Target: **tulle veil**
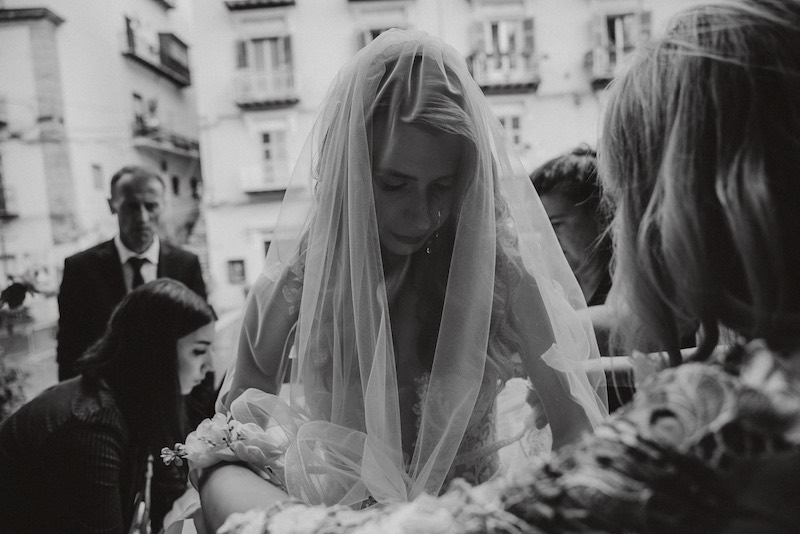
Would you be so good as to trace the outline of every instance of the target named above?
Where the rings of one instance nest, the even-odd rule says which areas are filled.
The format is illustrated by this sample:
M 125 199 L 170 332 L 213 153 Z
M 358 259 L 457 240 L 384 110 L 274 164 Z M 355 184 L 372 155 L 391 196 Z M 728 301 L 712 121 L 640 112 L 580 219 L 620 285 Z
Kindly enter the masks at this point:
M 310 503 L 357 505 L 365 501 L 394 502 L 441 492 L 464 450 L 462 441 L 474 423 L 479 405 L 491 404 L 509 380 L 525 376 L 526 360 L 545 363 L 546 372 L 538 373 L 540 397 L 555 392 L 579 406 L 592 428 L 607 416 L 604 376 L 587 370 L 599 354 L 590 322 L 580 311 L 586 304 L 532 185 L 457 50 L 422 32 L 390 30 L 365 47 L 342 69 L 329 90 L 291 178 L 264 269 L 248 297 L 234 366 L 228 371 L 217 407 L 226 411 L 235 399 L 285 430 L 286 452 L 281 461 L 289 494 Z M 373 187 L 374 143 L 379 135 L 382 147 L 402 142 L 397 124 L 414 123 L 430 131 L 450 131 L 467 139 L 458 185 L 458 203 L 436 233 L 396 271 L 384 271 Z M 406 363 L 397 359 L 390 309 L 404 282 L 419 285 L 420 298 L 432 303 L 417 307 L 430 355 L 418 397 L 410 397 L 398 383 L 398 372 Z M 412 404 L 417 418 L 413 448 L 404 452 L 402 418 Z M 257 393 L 277 394 L 291 355 L 293 359 L 288 407 L 277 397 Z M 552 401 L 546 411 L 552 425 L 568 426 L 570 416 Z M 528 298 L 531 313 L 521 317 L 513 303 Z M 441 103 L 443 98 L 457 103 L 460 113 Z M 500 441 L 490 434 L 483 444 Z M 431 218 L 441 212 L 432 206 Z

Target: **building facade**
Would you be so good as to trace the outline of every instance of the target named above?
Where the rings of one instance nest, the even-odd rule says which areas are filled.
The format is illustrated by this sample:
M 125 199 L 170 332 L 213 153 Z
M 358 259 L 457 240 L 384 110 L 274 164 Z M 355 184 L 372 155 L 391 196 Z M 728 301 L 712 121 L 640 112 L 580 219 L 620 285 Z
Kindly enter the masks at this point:
M 195 105 L 186 41 L 191 18 L 179 0 L 16 0 L 0 2 L 0 156 L 0 198 L 2 258 L 0 265 L 0 288 L 7 277 L 38 273 L 41 285 L 57 287 L 65 257 L 114 235 L 117 227 L 107 205 L 110 176 L 123 165 L 140 164 L 156 170 L 164 180 L 167 191 L 162 236 L 181 245 L 197 243 L 191 239 L 198 221 L 202 184 Z
M 388 28 L 419 29 L 440 37 L 460 50 L 529 172 L 546 160 L 581 143 L 596 144 L 604 88 L 624 64 L 631 52 L 674 12 L 692 0 L 215 0 L 196 3 L 194 15 L 194 72 L 201 129 L 200 140 L 206 188 L 207 235 L 209 247 L 209 272 L 216 306 L 222 309 L 239 307 L 260 270 L 270 243 L 286 183 L 325 93 L 339 68 L 369 41 Z
M 187 41 L 190 30 L 189 0 L 0 0 L 0 251 L 0 289 L 6 286 L 10 277 L 32 281 L 42 292 L 27 299 L 25 308 L 17 311 L 0 310 L 0 322 L 6 327 L 0 335 L 0 349 L 11 354 L 46 351 L 54 346 L 53 332 L 57 314 L 55 298 L 65 257 L 116 235 L 117 226 L 107 204 L 111 175 L 124 165 L 144 165 L 157 171 L 166 185 L 166 203 L 162 218 L 162 237 L 206 255 L 201 214 L 202 175 L 199 161 L 198 128 Z

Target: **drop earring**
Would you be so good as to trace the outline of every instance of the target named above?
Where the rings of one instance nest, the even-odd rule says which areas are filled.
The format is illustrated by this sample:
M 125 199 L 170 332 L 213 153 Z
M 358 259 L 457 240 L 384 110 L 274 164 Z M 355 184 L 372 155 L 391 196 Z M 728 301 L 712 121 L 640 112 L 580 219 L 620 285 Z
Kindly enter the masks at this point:
M 431 255 L 433 242 L 439 237 L 439 233 L 438 229 L 440 225 L 441 221 L 441 212 L 439 209 L 437 212 L 437 220 L 436 225 L 437 229 L 431 238 L 427 241 L 426 246 L 426 253 Z

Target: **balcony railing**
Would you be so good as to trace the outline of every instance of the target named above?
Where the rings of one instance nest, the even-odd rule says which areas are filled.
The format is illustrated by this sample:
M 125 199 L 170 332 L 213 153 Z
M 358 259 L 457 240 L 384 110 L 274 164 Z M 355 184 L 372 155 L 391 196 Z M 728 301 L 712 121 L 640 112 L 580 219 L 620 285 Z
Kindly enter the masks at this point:
M 280 70 L 263 71 L 244 69 L 237 71 L 235 78 L 235 99 L 238 106 L 243 109 L 264 109 L 290 106 L 299 102 L 294 86 L 294 78 L 291 66 Z
M 598 89 L 602 89 L 616 76 L 622 72 L 626 66 L 628 61 L 631 57 L 634 49 L 633 47 L 626 47 L 620 50 L 616 47 L 599 47 L 594 48 L 587 53 L 585 59 L 585 63 L 591 82 L 593 88 Z
M 251 194 L 277 192 L 285 192 L 290 175 L 288 162 L 280 161 L 246 166 L 241 167 L 239 171 L 239 180 L 242 190 L 246 193 Z
M 194 158 L 199 158 L 199 145 L 198 141 L 175 133 L 166 128 L 154 124 L 153 121 L 145 121 L 138 117 L 135 121 L 133 135 L 133 146 L 142 149 L 147 149 Z
M 174 35 L 170 33 L 147 34 L 135 28 L 135 23 L 132 19 L 125 17 L 126 25 L 122 48 L 123 55 L 152 71 L 168 79 L 179 87 L 185 87 L 191 85 L 191 78 L 188 63 L 188 47 Z
M 476 82 L 486 92 L 532 92 L 537 89 L 540 79 L 538 71 L 538 65 L 533 55 L 525 53 L 488 54 L 478 51 L 469 58 L 471 71 Z
M 283 7 L 295 5 L 295 0 L 226 0 L 225 3 L 227 8 L 232 11 L 279 7 Z

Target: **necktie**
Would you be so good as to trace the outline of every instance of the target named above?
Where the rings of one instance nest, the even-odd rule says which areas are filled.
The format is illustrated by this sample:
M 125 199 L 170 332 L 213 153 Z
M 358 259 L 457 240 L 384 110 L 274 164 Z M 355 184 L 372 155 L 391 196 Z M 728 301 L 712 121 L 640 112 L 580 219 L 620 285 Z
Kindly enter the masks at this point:
M 133 276 L 131 286 L 132 290 L 143 284 L 144 280 L 141 272 L 141 268 L 144 263 L 148 262 L 146 258 L 130 257 L 127 263 L 131 266 L 133 272 Z

